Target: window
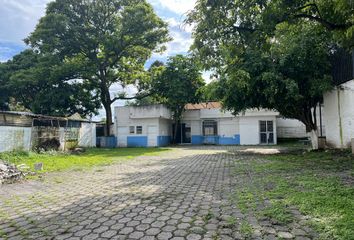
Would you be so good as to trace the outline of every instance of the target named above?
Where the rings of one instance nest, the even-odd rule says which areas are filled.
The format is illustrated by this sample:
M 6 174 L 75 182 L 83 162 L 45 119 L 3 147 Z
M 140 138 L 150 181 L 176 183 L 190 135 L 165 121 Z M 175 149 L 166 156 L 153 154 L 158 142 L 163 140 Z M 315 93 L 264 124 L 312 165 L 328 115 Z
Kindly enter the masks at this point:
M 135 132 L 135 127 L 134 126 L 130 126 L 129 128 L 129 132 L 130 134 L 134 134 Z
M 206 136 L 216 136 L 217 134 L 217 122 L 213 120 L 205 120 L 207 121 L 203 121 L 203 135 Z
M 273 121 L 260 121 L 260 143 L 263 144 L 273 144 L 274 142 L 274 130 Z
M 142 126 L 137 126 L 136 129 L 136 134 L 142 134 Z

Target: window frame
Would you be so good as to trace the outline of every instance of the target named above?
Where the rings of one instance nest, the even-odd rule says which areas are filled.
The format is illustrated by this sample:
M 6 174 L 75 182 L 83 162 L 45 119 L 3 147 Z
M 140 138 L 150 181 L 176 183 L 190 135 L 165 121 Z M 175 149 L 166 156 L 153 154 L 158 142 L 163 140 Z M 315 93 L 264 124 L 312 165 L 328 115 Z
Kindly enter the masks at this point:
M 139 135 L 143 134 L 143 126 L 136 126 L 136 134 Z
M 135 126 L 129 126 L 129 134 L 135 134 Z
M 202 130 L 203 136 L 217 136 L 218 134 L 218 122 L 215 120 L 204 120 L 202 123 Z M 208 133 L 209 132 L 211 128 L 214 134 L 205 133 L 207 132 L 206 129 L 208 129 Z

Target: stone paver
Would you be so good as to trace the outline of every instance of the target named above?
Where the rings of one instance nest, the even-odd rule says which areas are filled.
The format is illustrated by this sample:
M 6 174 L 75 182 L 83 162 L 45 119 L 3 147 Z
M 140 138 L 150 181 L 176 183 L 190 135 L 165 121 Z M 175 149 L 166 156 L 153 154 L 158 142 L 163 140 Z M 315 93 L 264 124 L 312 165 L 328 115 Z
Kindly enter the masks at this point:
M 192 147 L 178 148 L 161 156 L 155 157 L 140 157 L 132 161 L 106 167 L 102 167 L 87 171 L 49 174 L 45 178 L 43 182 L 31 181 L 26 183 L 2 186 L 0 190 L 0 239 L 177 239 L 242 239 L 239 229 L 239 224 L 246 219 L 256 230 L 253 235 L 253 239 L 293 238 L 298 237 L 311 239 L 310 230 L 303 224 L 298 224 L 291 228 L 287 226 L 279 226 L 275 227 L 267 221 L 259 221 L 253 216 L 241 213 L 229 200 L 237 185 L 249 180 L 245 179 L 237 179 L 232 173 L 238 155 L 230 154 L 236 152 L 241 148 L 233 147 Z M 228 220 L 231 216 L 236 220 L 235 226 L 228 226 Z M 242 156 L 247 160 L 248 155 Z

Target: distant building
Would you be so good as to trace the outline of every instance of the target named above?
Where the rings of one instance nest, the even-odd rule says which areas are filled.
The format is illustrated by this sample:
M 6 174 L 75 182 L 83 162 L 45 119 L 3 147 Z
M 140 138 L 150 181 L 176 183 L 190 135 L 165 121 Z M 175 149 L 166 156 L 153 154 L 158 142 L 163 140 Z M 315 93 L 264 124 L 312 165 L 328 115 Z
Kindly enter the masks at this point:
M 248 110 L 241 114 L 235 116 L 230 112 L 226 111 L 222 111 L 220 103 L 216 102 L 208 102 L 210 103 L 192 104 L 186 105 L 186 110 L 180 123 L 177 127 L 177 143 L 198 145 L 203 144 L 228 145 L 246 145 L 273 144 L 277 144 L 276 118 L 279 114 L 277 112 L 268 110 Z M 165 146 L 170 143 L 174 128 L 170 111 L 164 105 L 151 105 L 149 106 L 124 106 L 115 108 L 115 124 L 119 147 L 148 147 Z

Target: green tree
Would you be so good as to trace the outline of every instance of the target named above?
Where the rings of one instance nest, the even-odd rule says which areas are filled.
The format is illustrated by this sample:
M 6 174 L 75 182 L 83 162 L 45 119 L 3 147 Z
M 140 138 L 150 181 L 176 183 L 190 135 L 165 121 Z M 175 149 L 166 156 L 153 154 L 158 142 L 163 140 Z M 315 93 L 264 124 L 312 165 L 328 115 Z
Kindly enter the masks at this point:
M 9 92 L 5 86 L 6 83 L 8 79 L 8 67 L 6 63 L 1 63 L 0 61 L 0 110 L 4 111 L 5 110 L 9 110 L 9 105 L 10 99 Z
M 200 99 L 204 102 L 220 101 L 221 99 L 221 94 L 220 94 L 222 89 L 220 89 L 221 86 L 217 80 L 214 80 L 209 83 L 201 88 L 200 90 L 201 98 L 203 99 Z
M 209 54 L 219 52 L 224 44 L 233 41 L 240 42 L 251 35 L 260 34 L 272 37 L 277 25 L 284 22 L 295 25 L 304 21 L 309 21 L 317 23 L 334 35 L 334 38 L 344 46 L 350 48 L 354 47 L 354 2 L 351 0 L 299 0 L 295 1 L 283 0 L 250 0 L 246 1 L 240 0 L 221 0 L 217 1 L 203 0 L 198 0 L 195 9 L 189 13 L 187 23 L 197 23 L 194 33 L 195 43 L 200 52 L 202 50 Z M 214 57 L 212 54 L 207 60 Z
M 112 122 L 112 112 L 111 107 L 112 103 L 119 99 L 130 99 L 124 90 L 114 96 L 110 92 L 110 87 L 115 84 L 121 85 L 124 89 L 128 85 L 134 85 L 139 91 L 135 97 L 140 97 L 147 93 L 146 87 L 149 80 L 144 69 L 144 64 L 153 52 L 159 52 L 164 50 L 163 43 L 169 40 L 167 25 L 154 12 L 152 6 L 144 0 L 57 0 L 48 4 L 45 17 L 41 18 L 35 30 L 25 41 L 42 53 L 48 53 L 56 56 L 66 63 L 74 63 L 81 68 L 76 69 L 76 79 L 89 83 L 99 98 L 106 112 L 107 135 L 110 135 L 110 126 Z
M 181 55 L 176 55 L 176 56 L 169 58 L 166 65 L 162 71 L 155 75 L 153 82 L 153 91 L 160 97 L 160 102 L 166 105 L 171 110 L 175 128 L 172 138 L 173 142 L 176 142 L 176 135 L 178 124 L 185 109 L 185 105 L 188 103 L 197 103 L 200 99 L 200 94 L 199 89 L 205 84 L 201 74 L 200 69 L 195 63 L 192 58 Z
M 317 1 L 293 1 L 279 0 L 273 1 L 257 0 L 247 1 L 235 0 L 211 1 L 199 0 L 196 5 L 196 9 L 189 14 L 188 23 L 195 23 L 193 53 L 201 59 L 205 68 L 214 70 L 219 76 L 219 86 L 216 91 L 221 99 L 225 108 L 234 112 L 235 114 L 248 108 L 261 108 L 276 109 L 285 117 L 298 119 L 306 125 L 307 130 L 315 136 L 317 132 L 316 115 L 316 108 L 322 97 L 323 92 L 331 88 L 330 66 L 329 57 L 335 52 L 337 43 L 349 48 L 353 45 L 353 14 L 352 7 L 349 2 L 340 0 L 336 1 L 321 0 Z M 317 138 L 313 137 L 313 146 L 317 148 Z
M 8 95 L 12 100 L 8 109 L 14 110 L 20 108 L 29 110 L 35 113 L 62 116 L 78 113 L 84 116 L 95 113 L 100 104 L 92 93 L 93 89 L 89 89 L 90 86 L 83 81 L 74 81 L 76 67 L 74 63 L 62 63 L 56 56 L 50 55 L 45 56 L 29 49 L 22 52 L 6 63 L 6 71 L 3 88 L 7 90 Z

